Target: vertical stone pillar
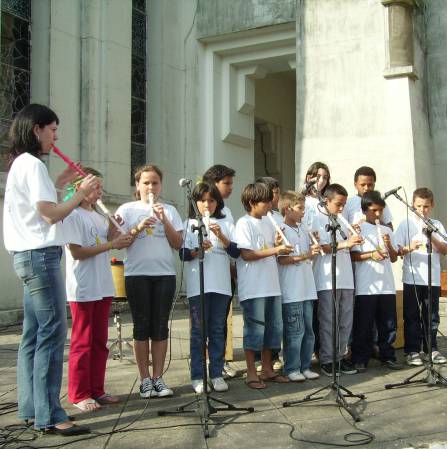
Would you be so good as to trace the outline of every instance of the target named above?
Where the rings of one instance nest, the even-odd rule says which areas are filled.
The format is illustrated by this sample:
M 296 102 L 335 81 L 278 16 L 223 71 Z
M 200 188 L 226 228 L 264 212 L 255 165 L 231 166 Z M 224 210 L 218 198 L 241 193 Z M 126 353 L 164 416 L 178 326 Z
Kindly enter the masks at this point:
M 130 184 L 131 88 L 131 56 L 132 4 L 131 0 L 81 0 L 80 27 L 80 60 L 81 80 L 80 127 L 81 159 L 84 163 L 93 165 L 104 174 L 105 188 L 108 192 L 117 195 L 128 195 L 130 191 Z
M 409 76 L 415 78 L 417 77 L 414 68 L 413 26 L 413 10 L 415 6 L 414 0 L 382 0 L 382 4 L 386 7 L 385 30 L 386 36 L 385 50 L 386 58 L 386 64 L 384 76 L 387 78 L 399 76 Z

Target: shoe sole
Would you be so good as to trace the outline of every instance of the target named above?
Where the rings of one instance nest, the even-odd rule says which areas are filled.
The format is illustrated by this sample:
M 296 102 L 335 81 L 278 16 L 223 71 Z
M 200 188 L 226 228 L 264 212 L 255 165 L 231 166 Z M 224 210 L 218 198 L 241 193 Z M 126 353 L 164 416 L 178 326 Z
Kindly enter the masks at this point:
M 383 365 L 383 367 L 390 369 L 394 371 L 398 371 L 403 369 L 403 367 L 402 366 L 398 367 L 392 367 L 387 365 Z
M 146 399 L 152 397 L 153 397 L 153 396 L 152 392 L 147 392 L 149 393 L 140 393 L 140 397 L 144 399 Z
M 351 370 L 347 371 L 349 370 L 343 371 L 345 370 L 340 370 L 341 373 L 347 375 L 353 375 L 358 373 L 359 372 L 356 368 L 356 370 Z
M 165 393 L 159 393 L 155 392 L 151 397 L 168 397 L 173 396 L 173 392 Z

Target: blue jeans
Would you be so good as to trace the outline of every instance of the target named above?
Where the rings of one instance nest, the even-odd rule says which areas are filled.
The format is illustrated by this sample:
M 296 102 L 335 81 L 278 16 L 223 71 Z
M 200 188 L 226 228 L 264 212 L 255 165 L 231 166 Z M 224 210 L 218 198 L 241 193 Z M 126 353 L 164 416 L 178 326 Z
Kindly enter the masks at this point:
M 24 292 L 23 304 L 24 310 L 24 316 L 22 336 L 18 354 L 17 380 L 18 388 L 18 419 L 34 419 L 34 426 L 38 429 L 50 427 L 68 420 L 67 415 L 61 406 L 59 396 L 61 387 L 62 375 L 64 346 L 67 330 L 65 286 L 60 268 L 60 262 L 62 251 L 61 247 L 50 247 L 41 249 L 13 253 L 14 268 L 17 275 L 23 282 Z
M 283 328 L 283 345 L 284 367 L 284 374 L 288 375 L 292 372 L 297 371 L 302 372 L 310 368 L 315 339 L 313 331 L 313 313 L 314 301 L 308 299 L 307 301 L 288 303 L 282 304 Z
M 212 378 L 222 377 L 222 371 L 224 363 L 225 335 L 227 308 L 231 297 L 224 295 L 210 292 L 205 294 L 205 330 L 208 347 L 209 365 L 209 377 Z M 189 297 L 189 304 L 191 320 L 190 354 L 191 360 L 191 380 L 197 380 L 202 379 L 203 375 L 202 370 L 202 362 L 203 358 L 202 349 L 200 302 L 200 296 Z
M 241 307 L 243 311 L 244 324 L 243 331 L 243 346 L 244 350 L 260 351 L 264 348 L 271 349 L 275 349 L 281 347 L 282 328 L 281 301 L 280 297 L 269 297 L 265 298 L 253 298 L 244 300 L 240 302 Z

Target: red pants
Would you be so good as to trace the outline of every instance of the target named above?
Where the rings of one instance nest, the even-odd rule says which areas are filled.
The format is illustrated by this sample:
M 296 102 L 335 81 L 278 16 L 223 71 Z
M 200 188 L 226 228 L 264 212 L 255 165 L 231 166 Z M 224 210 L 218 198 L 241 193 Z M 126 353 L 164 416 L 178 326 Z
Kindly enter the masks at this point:
M 71 403 L 76 403 L 88 398 L 97 398 L 105 394 L 104 385 L 106 365 L 109 351 L 107 347 L 108 333 L 108 316 L 112 298 L 108 297 L 101 300 L 85 302 L 69 302 L 72 318 L 72 332 L 70 345 L 68 375 L 68 398 Z

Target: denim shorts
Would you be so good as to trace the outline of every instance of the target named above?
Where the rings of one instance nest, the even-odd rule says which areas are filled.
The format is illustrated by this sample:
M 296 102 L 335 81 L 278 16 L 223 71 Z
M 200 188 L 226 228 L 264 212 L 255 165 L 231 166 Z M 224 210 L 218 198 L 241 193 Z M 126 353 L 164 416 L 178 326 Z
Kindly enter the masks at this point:
M 281 297 L 264 297 L 262 298 L 253 298 L 244 300 L 240 302 L 243 313 L 244 322 L 243 333 L 243 344 L 244 350 L 260 351 L 264 348 L 273 349 L 281 347 L 282 331 L 282 320 Z

